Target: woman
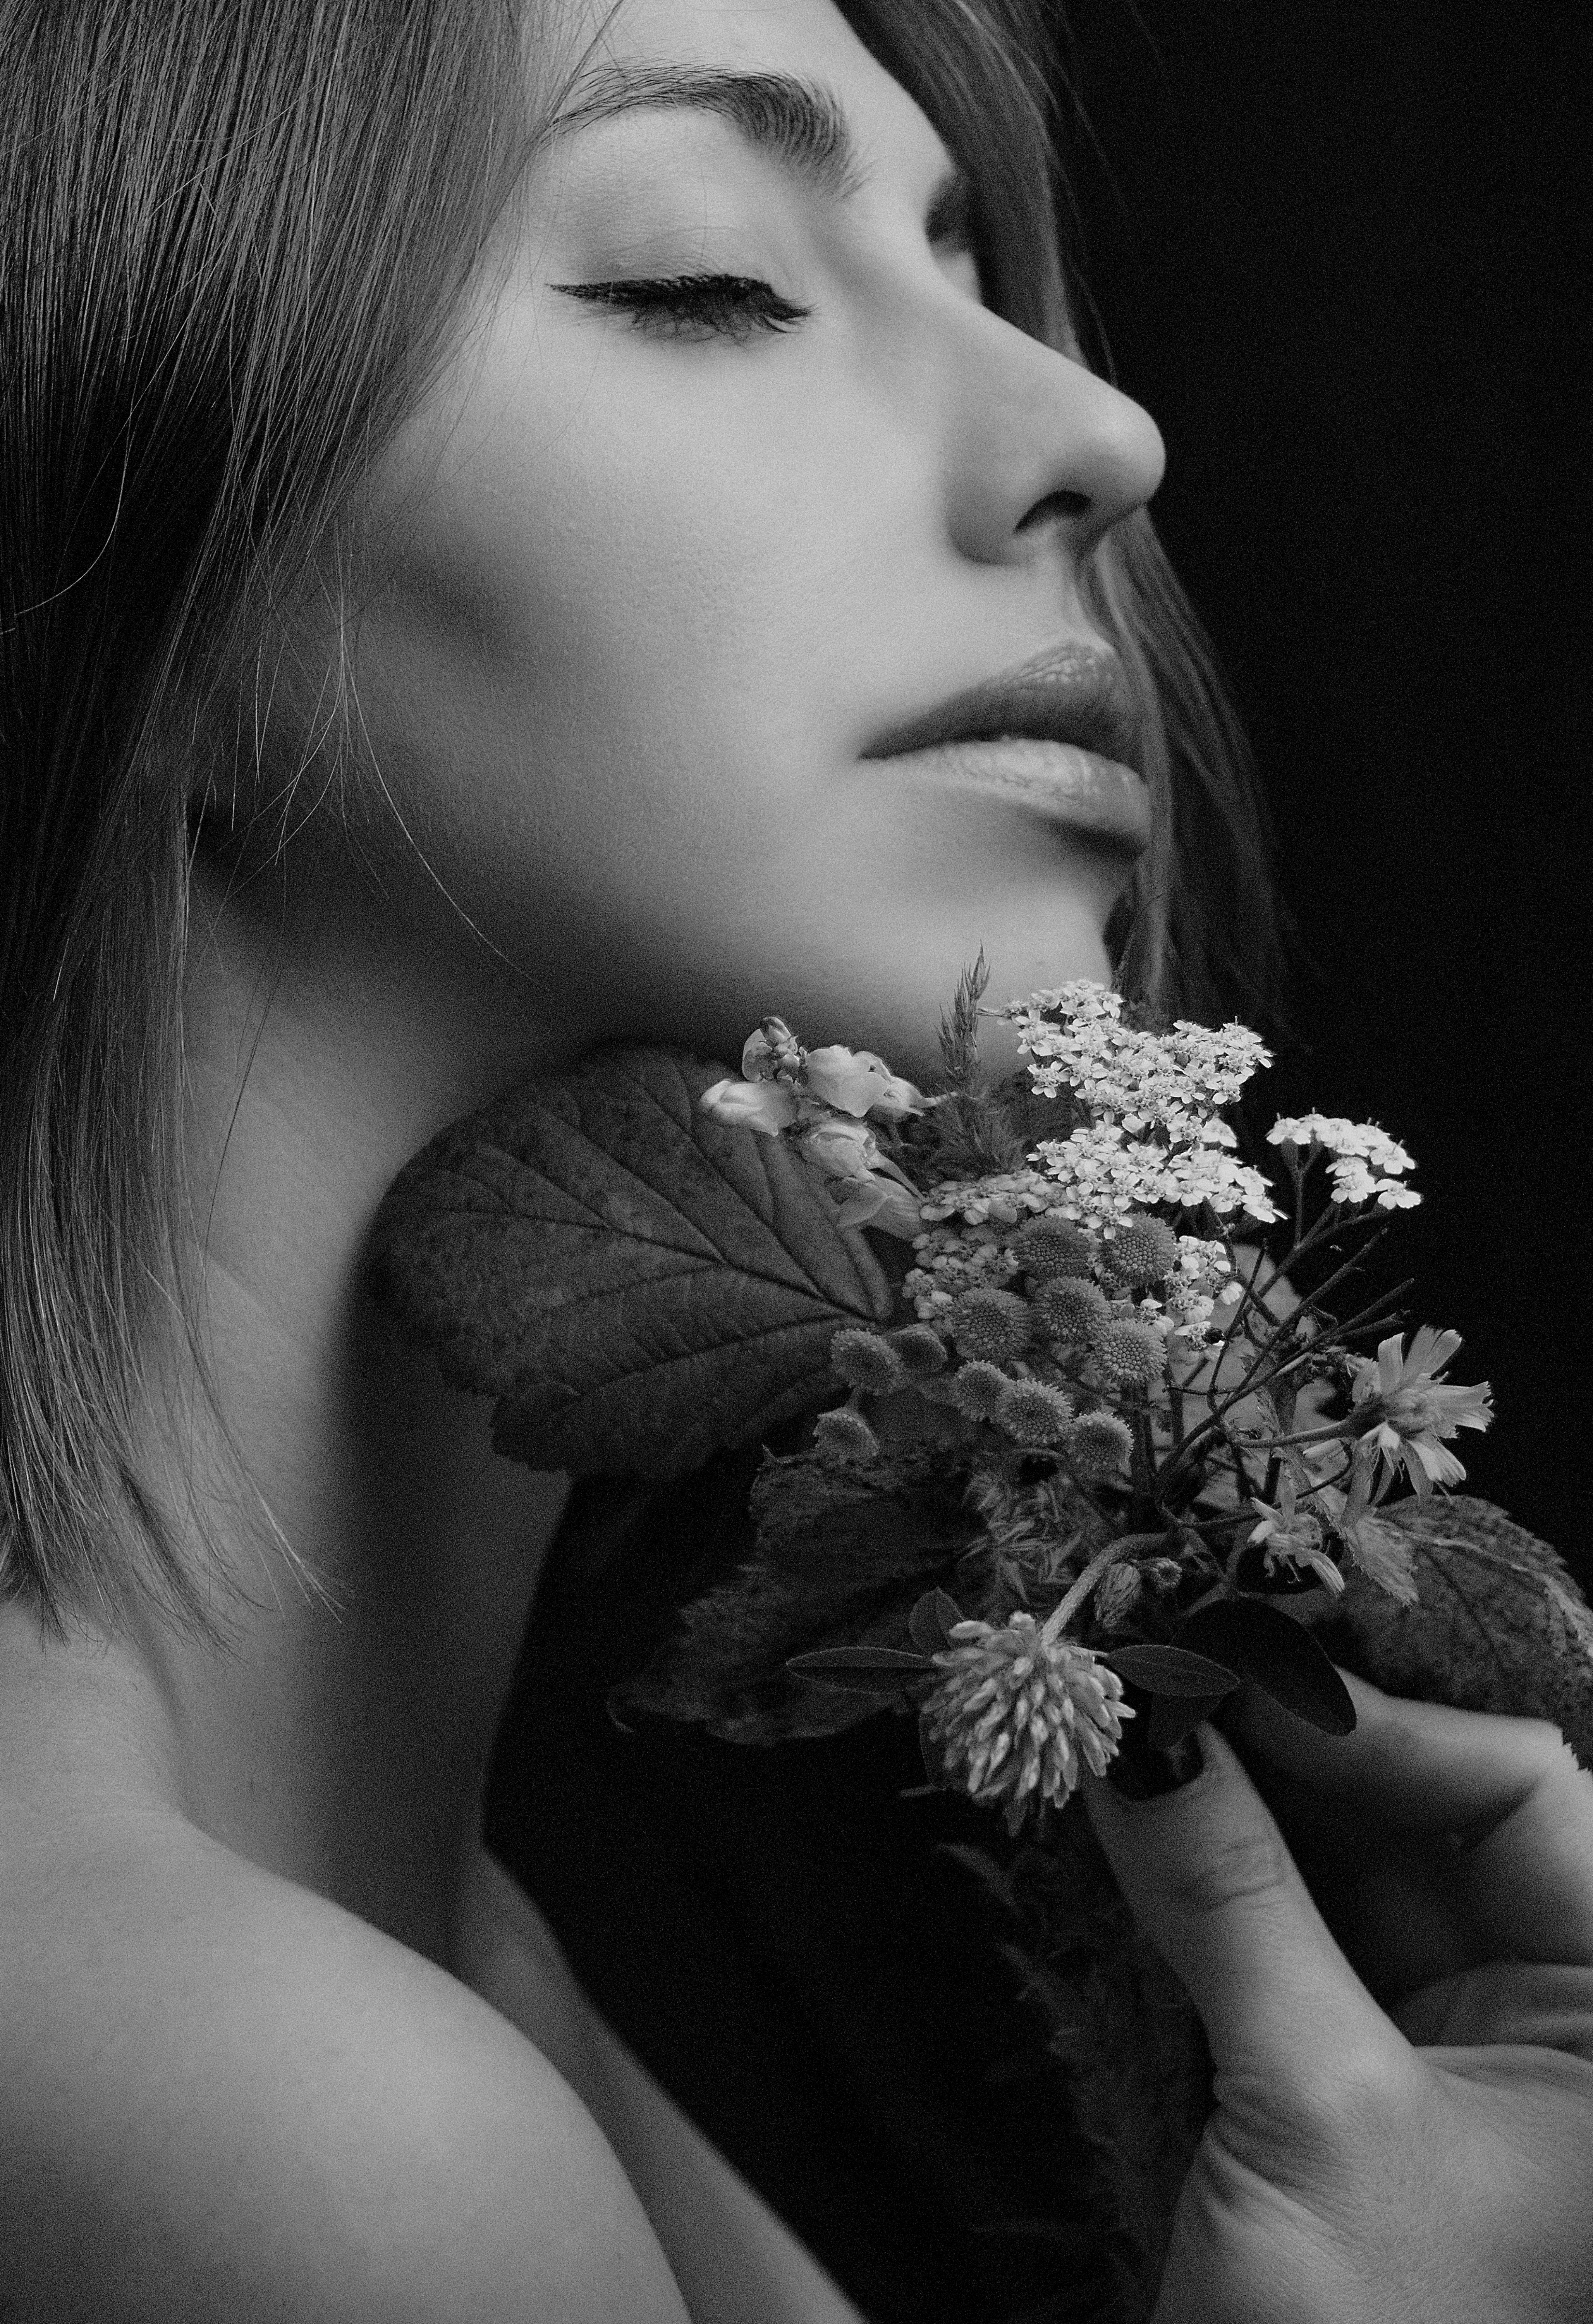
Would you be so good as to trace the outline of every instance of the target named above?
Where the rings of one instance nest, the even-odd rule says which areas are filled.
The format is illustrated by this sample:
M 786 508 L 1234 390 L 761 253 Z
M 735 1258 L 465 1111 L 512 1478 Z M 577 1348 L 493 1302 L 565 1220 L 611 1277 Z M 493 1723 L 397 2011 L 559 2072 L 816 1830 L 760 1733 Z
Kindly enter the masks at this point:
M 1009 226 L 1036 215 L 993 130 L 1023 113 L 998 12 L 633 0 L 618 8 L 99 5 L 0 14 L 11 135 L 5 158 L 4 1213 L 0 1413 L 8 1600 L 0 1611 L 0 2291 L 19 2317 L 820 2319 L 858 2312 L 595 2018 L 532 1907 L 480 1849 L 481 1777 L 558 1492 L 488 1457 L 481 1416 L 448 1398 L 359 1297 L 363 1235 L 391 1175 L 445 1121 L 615 1032 L 726 1050 L 766 992 L 915 1066 L 937 1001 L 981 941 L 1010 986 L 1101 970 L 1140 839 L 1133 971 L 1149 983 L 1201 969 L 1195 890 L 1219 909 L 1223 789 L 1196 745 L 1201 695 L 1141 514 L 1162 457 L 1150 420 L 1043 337 L 1054 260 L 981 224 L 951 161 Z M 1384 1816 L 1469 1832 L 1480 1931 L 1441 1929 L 1400 1979 L 1535 1947 L 1548 1967 L 1488 1970 L 1405 2011 L 1414 2049 L 1346 1967 L 1220 1740 L 1185 1800 L 1092 1810 L 1130 1895 L 1205 2009 L 1227 2087 L 1163 2297 L 1164 2314 L 1379 2316 L 1444 2282 L 1446 2315 L 1570 2314 L 1583 2277 L 1593 1809 L 1551 1730 L 1384 1705 L 1367 1693 L 1364 1730 L 1331 1780 Z M 1037 662 L 1051 716 L 1137 723 L 1149 799 L 1072 760 L 953 783 L 893 752 L 927 710 Z M 1167 777 L 1178 736 L 1185 789 L 1207 799 L 1207 869 L 1170 893 Z

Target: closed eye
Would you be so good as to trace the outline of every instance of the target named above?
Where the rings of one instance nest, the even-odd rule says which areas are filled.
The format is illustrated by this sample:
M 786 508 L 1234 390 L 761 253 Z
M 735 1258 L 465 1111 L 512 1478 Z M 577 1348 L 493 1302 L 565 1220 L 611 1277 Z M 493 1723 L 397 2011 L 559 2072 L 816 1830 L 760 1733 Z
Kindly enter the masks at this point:
M 674 339 L 704 330 L 744 343 L 759 333 L 787 331 L 813 311 L 786 300 L 768 283 L 758 279 L 723 273 L 550 285 L 566 295 L 629 313 L 633 327 Z

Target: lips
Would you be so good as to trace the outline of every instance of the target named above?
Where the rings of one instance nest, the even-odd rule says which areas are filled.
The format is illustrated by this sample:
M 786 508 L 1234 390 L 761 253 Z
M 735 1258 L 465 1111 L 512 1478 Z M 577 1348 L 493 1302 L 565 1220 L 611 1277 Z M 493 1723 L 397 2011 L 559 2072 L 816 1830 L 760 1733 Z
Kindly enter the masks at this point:
M 1117 654 L 1100 641 L 1065 641 L 998 678 L 977 685 L 888 730 L 861 754 L 865 760 L 914 760 L 916 774 L 942 787 L 997 789 L 1012 801 L 1099 843 L 1137 855 L 1150 842 L 1151 819 L 1148 792 L 1138 772 L 1138 723 L 1124 669 Z

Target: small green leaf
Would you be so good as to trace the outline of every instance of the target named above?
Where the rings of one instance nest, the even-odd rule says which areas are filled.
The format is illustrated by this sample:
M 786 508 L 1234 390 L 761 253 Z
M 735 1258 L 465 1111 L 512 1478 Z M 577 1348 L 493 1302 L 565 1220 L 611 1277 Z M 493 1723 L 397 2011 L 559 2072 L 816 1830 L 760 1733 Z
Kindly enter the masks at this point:
M 963 1618 L 954 1600 L 944 1589 L 937 1587 L 918 1598 L 908 1617 L 908 1628 L 915 1645 L 922 1654 L 932 1655 L 945 1649 L 950 1643 L 950 1628 Z
M 784 1667 L 795 1676 L 846 1692 L 869 1694 L 886 1701 L 897 1695 L 904 1683 L 921 1677 L 930 1667 L 925 1656 L 881 1647 L 843 1646 L 816 1650 L 787 1659 Z
M 1290 1712 L 1325 1733 L 1348 1735 L 1357 1724 L 1353 1702 L 1328 1655 L 1304 1627 L 1274 1607 L 1256 1600 L 1226 1600 L 1203 1607 L 1184 1624 L 1179 1637 L 1190 1649 L 1216 1657 L 1263 1689 Z
M 907 1677 L 923 1674 L 930 1667 L 925 1655 L 874 1646 L 846 1646 L 815 1650 L 787 1659 L 786 1667 L 803 1675 L 827 1676 L 833 1673 L 869 1671 Z
M 1146 1644 L 1115 1648 L 1103 1658 L 1125 1681 L 1158 1696 L 1203 1698 L 1218 1701 L 1239 1683 L 1238 1674 L 1223 1663 L 1178 1646 Z
M 1154 1697 L 1147 1722 L 1147 1741 L 1154 1749 L 1167 1750 L 1195 1729 L 1226 1696 L 1222 1694 L 1202 1695 L 1160 1695 Z

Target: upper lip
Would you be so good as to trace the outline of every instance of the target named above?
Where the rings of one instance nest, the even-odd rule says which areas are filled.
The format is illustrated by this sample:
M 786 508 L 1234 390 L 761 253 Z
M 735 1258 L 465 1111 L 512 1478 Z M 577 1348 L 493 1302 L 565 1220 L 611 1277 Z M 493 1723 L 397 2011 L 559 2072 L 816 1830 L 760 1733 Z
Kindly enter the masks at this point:
M 1128 680 L 1119 656 L 1099 641 L 1065 640 L 1000 676 L 975 685 L 930 710 L 895 726 L 861 754 L 865 758 L 884 758 L 947 743 L 1013 735 L 1075 744 L 1138 770 L 1138 721 Z

